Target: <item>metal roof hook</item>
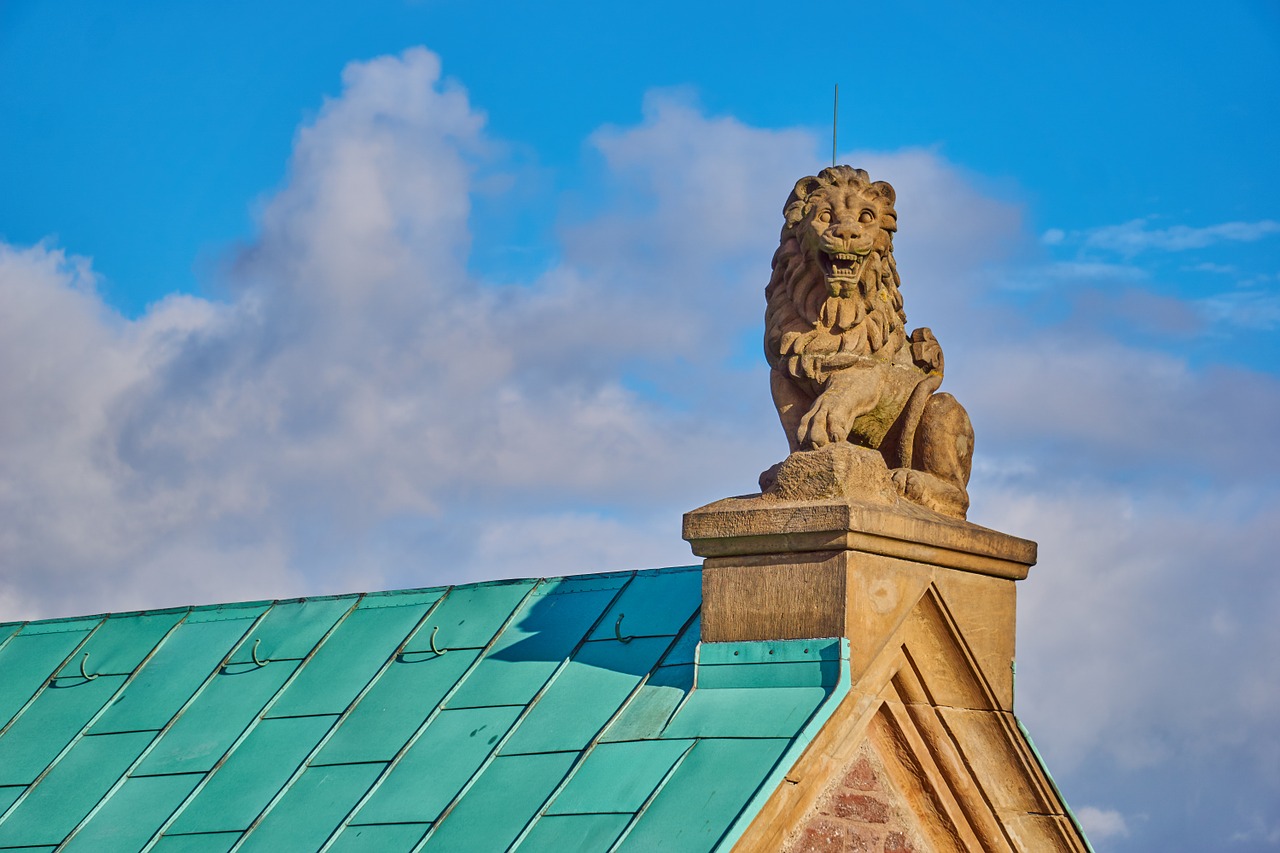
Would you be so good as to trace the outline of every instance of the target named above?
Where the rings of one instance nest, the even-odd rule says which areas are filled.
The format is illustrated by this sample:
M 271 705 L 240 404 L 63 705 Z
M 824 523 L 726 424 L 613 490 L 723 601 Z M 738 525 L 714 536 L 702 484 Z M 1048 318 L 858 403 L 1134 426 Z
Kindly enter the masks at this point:
M 434 626 L 429 639 L 430 650 L 437 656 L 443 655 L 449 649 L 441 649 L 436 646 L 436 640 L 435 642 L 436 635 L 439 629 L 439 626 Z
M 81 660 L 79 668 L 81 676 L 86 680 L 89 681 L 96 679 L 101 673 L 88 674 L 86 671 L 86 664 L 89 657 L 89 652 L 86 652 Z
M 623 637 L 620 629 L 625 613 L 621 613 L 615 623 L 615 636 L 618 641 L 625 644 L 630 642 L 635 638 L 631 636 Z
M 251 657 L 254 664 L 260 668 L 271 662 L 270 660 L 259 659 L 258 654 L 258 649 L 261 642 L 261 638 L 256 638 L 251 650 Z

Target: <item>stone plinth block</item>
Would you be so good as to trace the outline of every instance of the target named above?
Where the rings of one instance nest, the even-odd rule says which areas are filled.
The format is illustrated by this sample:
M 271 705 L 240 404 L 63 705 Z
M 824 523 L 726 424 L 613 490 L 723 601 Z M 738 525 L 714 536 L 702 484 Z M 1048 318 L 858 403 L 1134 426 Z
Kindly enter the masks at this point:
M 849 498 L 812 501 L 779 500 L 756 495 L 724 499 L 684 514 L 683 535 L 697 556 L 715 558 L 829 551 L 855 551 L 1014 580 L 1023 579 L 1036 560 L 1037 544 L 957 519 L 946 517 L 902 500 L 892 504 L 872 504 Z
M 842 636 L 850 639 L 851 664 L 855 678 L 926 610 L 964 639 L 973 667 L 983 672 L 999 706 L 1007 708 L 1013 697 L 1009 665 L 1014 655 L 1016 596 L 1014 582 L 1025 577 L 1036 559 L 1036 543 L 932 512 L 907 501 L 868 503 L 848 498 L 810 501 L 790 501 L 754 495 L 720 500 L 684 515 L 684 536 L 703 561 L 702 641 L 724 642 Z M 930 635 L 917 632 L 915 656 L 943 657 L 946 645 L 920 639 Z M 943 669 L 961 665 L 948 660 Z

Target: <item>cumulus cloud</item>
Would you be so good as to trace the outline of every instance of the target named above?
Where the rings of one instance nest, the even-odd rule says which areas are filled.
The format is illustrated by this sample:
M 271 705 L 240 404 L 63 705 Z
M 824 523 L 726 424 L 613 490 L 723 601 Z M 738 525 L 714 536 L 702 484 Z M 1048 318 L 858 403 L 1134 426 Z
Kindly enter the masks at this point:
M 677 528 L 684 495 L 710 500 L 731 469 L 745 491 L 755 476 L 729 463 L 744 459 L 759 470 L 771 463 L 766 419 L 754 433 L 739 426 L 743 403 L 726 403 L 722 420 L 689 411 L 688 393 L 713 408 L 727 384 L 707 379 L 734 345 L 712 329 L 752 322 L 726 295 L 744 282 L 715 269 L 725 250 L 754 244 L 765 270 L 769 250 L 741 217 L 715 240 L 674 242 L 671 218 L 705 216 L 689 186 L 725 147 L 782 172 L 806 139 L 802 133 L 764 134 L 731 121 L 670 161 L 639 157 L 642 146 L 681 139 L 697 112 L 656 96 L 645 124 L 631 131 L 603 131 L 596 141 L 619 183 L 667 175 L 656 201 L 666 215 L 569 221 L 564 262 L 528 287 L 487 288 L 467 273 L 470 199 L 492 144 L 462 88 L 441 79 L 438 58 L 422 49 L 347 67 L 342 89 L 297 136 L 286 185 L 263 206 L 259 235 L 229 264 L 223 302 L 176 296 L 131 322 L 96 297 L 89 263 L 46 247 L 4 250 L 9 359 L 28 368 L 6 378 L 6 502 L 14 523 L 4 541 L 6 615 L 33 615 L 373 586 L 455 581 L 534 571 L 530 561 L 505 560 L 498 533 L 576 558 L 535 568 L 563 572 L 627 566 L 620 545 L 640 542 L 621 522 L 593 523 L 591 513 L 672 502 L 665 546 L 648 550 L 654 562 L 688 562 Z M 665 403 L 629 387 L 628 378 L 666 375 L 676 361 L 683 365 Z M 610 537 L 618 544 L 605 549 L 573 545 Z M 559 548 L 546 538 L 561 529 Z
M 1043 463 L 1060 462 L 1065 468 L 1047 473 L 1069 478 L 1085 459 L 1089 470 L 1107 479 L 1121 476 L 1156 481 L 1191 478 L 1219 484 L 1271 483 L 1280 475 L 1280 451 L 1269 438 L 1280 419 L 1280 381 L 1275 376 L 1231 364 L 1196 369 L 1184 358 L 1093 335 L 1074 335 L 1048 329 L 1036 338 L 995 342 L 972 353 L 961 386 L 966 399 L 974 400 L 987 436 L 997 447 L 1025 449 L 1053 441 L 1053 452 L 1042 454 Z
M 489 187 L 499 147 L 461 86 L 444 79 L 435 55 L 420 49 L 347 67 L 342 89 L 297 136 L 286 185 L 264 202 L 257 237 L 232 253 L 220 300 L 175 295 L 128 320 L 97 296 L 91 263 L 50 245 L 0 248 L 0 413 L 0 613 L 7 618 L 692 562 L 679 533 L 679 512 L 752 487 L 756 474 L 786 451 L 769 402 L 763 359 L 755 359 L 765 284 L 787 190 L 821 165 L 817 141 L 804 131 L 759 129 L 705 112 L 681 92 L 651 93 L 638 126 L 601 128 L 589 141 L 601 171 L 588 203 L 560 212 L 557 262 L 531 278 L 502 287 L 478 280 L 468 263 L 493 237 L 471 219 L 477 187 Z M 1107 313 L 1117 300 L 1056 313 L 1010 297 L 1029 270 L 1046 269 L 1044 241 L 1027 230 L 1021 205 L 927 148 L 847 156 L 899 190 L 898 257 L 911 324 L 933 326 L 948 353 L 948 387 L 967 404 L 979 432 L 973 520 L 1041 541 L 1042 562 L 1022 586 L 1018 703 L 1069 795 L 1087 790 L 1091 829 L 1117 846 L 1152 844 L 1152 823 L 1127 820 L 1173 797 L 1220 839 L 1275 800 L 1280 685 L 1280 586 L 1272 564 L 1280 518 L 1274 424 L 1280 421 L 1280 382 L 1249 360 L 1202 366 L 1080 316 Z M 1144 222 L 1101 240 L 1122 254 L 1272 233 L 1272 227 L 1153 230 Z M 1026 292 L 1083 293 L 1104 280 L 1141 284 L 1143 268 L 1132 264 L 1056 269 Z M 1205 767 L 1212 781 L 1177 793 L 1166 780 Z M 1161 308 L 1173 322 L 1204 308 L 1169 303 Z

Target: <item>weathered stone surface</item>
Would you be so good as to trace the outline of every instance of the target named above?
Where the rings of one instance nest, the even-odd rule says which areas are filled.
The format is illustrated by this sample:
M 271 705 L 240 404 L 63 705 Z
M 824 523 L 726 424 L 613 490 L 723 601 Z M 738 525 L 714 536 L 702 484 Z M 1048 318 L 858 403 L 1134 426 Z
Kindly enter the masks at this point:
M 684 535 L 697 555 L 705 557 L 703 575 L 702 640 L 719 642 L 835 636 L 851 638 L 851 663 L 857 673 L 930 586 L 946 597 L 949 617 L 954 619 L 1002 704 L 1011 702 L 1015 607 L 1013 580 L 1023 579 L 1036 559 L 1036 544 L 959 520 L 946 518 L 902 501 L 878 505 L 853 500 L 793 501 L 747 496 L 719 501 L 685 515 Z
M 765 350 L 771 369 L 771 392 L 792 454 L 846 444 L 876 450 L 895 475 L 890 480 L 905 498 L 940 513 L 963 518 L 968 508 L 967 484 L 972 466 L 973 430 L 967 413 L 951 395 L 935 393 L 942 382 L 945 358 L 931 330 L 919 327 L 908 336 L 892 242 L 897 223 L 895 190 L 886 182 L 871 182 L 864 170 L 835 166 L 797 182 L 784 207 L 785 222 L 766 293 Z M 826 481 L 827 468 L 820 466 L 814 472 L 821 482 L 806 490 L 768 471 L 762 476 L 762 490 L 768 493 L 781 486 L 792 497 L 832 497 L 849 495 Z M 790 474 L 808 470 L 807 463 L 799 463 Z M 867 495 L 881 490 L 876 480 Z
M 846 630 L 847 557 L 844 553 L 809 552 L 785 555 L 781 559 L 769 558 L 734 560 L 725 565 L 708 559 L 702 573 L 703 597 L 701 639 L 705 642 L 737 641 L 747 639 L 799 639 L 813 637 L 843 636 Z
M 722 557 L 830 550 L 853 550 L 996 576 L 1022 580 L 1036 559 L 1036 544 L 963 521 L 947 518 L 901 500 L 887 505 L 846 498 L 817 501 L 789 500 L 750 495 L 720 500 L 684 515 L 683 535 L 699 557 Z
M 880 454 L 876 451 L 846 443 L 831 444 L 819 449 L 794 452 L 785 460 L 761 475 L 762 496 L 767 500 L 807 501 L 840 498 L 853 498 L 876 504 L 891 505 L 899 501 L 899 491 Z
M 936 676 L 931 698 L 959 707 L 1011 707 L 1013 686 L 1011 667 L 1015 649 L 1014 581 L 918 564 L 871 554 L 842 551 L 783 554 L 706 560 L 703 572 L 702 641 L 728 642 L 844 635 L 849 641 L 851 675 L 856 681 L 882 652 L 886 642 L 905 631 L 913 632 L 912 654 L 955 676 Z M 943 606 L 955 632 L 964 637 L 971 659 L 957 656 L 947 637 L 937 635 Z M 977 689 L 969 680 L 970 667 L 977 667 L 987 687 Z M 994 694 L 990 702 L 982 697 L 985 688 Z

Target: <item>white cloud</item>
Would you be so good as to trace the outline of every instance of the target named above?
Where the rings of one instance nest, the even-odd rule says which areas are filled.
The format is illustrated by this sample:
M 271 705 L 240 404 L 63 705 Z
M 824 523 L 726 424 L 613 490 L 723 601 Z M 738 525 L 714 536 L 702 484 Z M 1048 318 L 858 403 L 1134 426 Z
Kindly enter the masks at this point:
M 1241 845 L 1247 845 L 1257 848 L 1264 847 L 1271 848 L 1280 847 L 1280 823 L 1276 822 L 1275 814 L 1255 814 L 1247 818 L 1248 827 L 1231 833 L 1228 840 L 1232 846 L 1232 850 L 1250 849 Z
M 1246 329 L 1265 331 L 1275 330 L 1280 324 L 1280 293 L 1276 293 L 1257 290 L 1239 289 L 1198 300 L 1197 305 L 1210 322 L 1223 322 Z
M 1114 283 L 1119 282 L 1139 282 L 1149 278 L 1149 273 L 1143 268 L 1130 264 L 1107 263 L 1094 261 L 1062 261 L 1040 267 L 1016 271 L 1018 275 L 1028 277 L 1032 280 L 1044 279 L 1042 286 L 1066 287 L 1086 282 Z
M 1124 817 L 1119 811 L 1102 809 L 1090 806 L 1086 806 L 1076 810 L 1076 815 L 1090 840 L 1095 841 L 1118 837 L 1128 837 L 1129 831 Z
M 1222 242 L 1253 242 L 1280 232 L 1280 222 L 1273 220 L 1261 220 L 1253 222 L 1229 222 L 1200 227 L 1176 225 L 1165 228 L 1153 228 L 1149 226 L 1150 219 L 1140 218 L 1122 224 L 1098 227 L 1076 235 L 1085 247 L 1113 251 L 1128 257 L 1150 250 L 1172 252 L 1203 248 Z
M 1218 484 L 1274 482 L 1280 474 L 1280 450 L 1270 438 L 1275 423 L 1280 422 L 1280 381 L 1273 375 L 1232 366 L 1194 368 L 1186 359 L 1107 338 L 1095 330 L 1084 333 L 1069 328 L 1044 330 L 1024 337 L 997 338 L 967 353 L 962 375 L 950 382 L 975 413 L 980 437 L 1010 451 L 1051 443 L 1057 452 L 1040 447 L 1041 465 L 1062 464 L 1051 475 L 1068 478 L 1080 470 L 1105 479 L 1120 477 L 1155 481 L 1198 477 Z M 1244 447 L 1248 455 L 1248 465 L 1240 464 Z
M 742 492 L 773 459 L 767 398 L 757 395 L 756 431 L 739 427 L 744 406 L 710 379 L 734 345 L 714 327 L 753 322 L 755 306 L 730 319 L 737 280 L 717 274 L 714 263 L 725 248 L 756 243 L 739 203 L 718 239 L 674 244 L 670 219 L 706 215 L 705 199 L 687 185 L 726 149 L 762 168 L 796 154 L 804 134 L 770 134 L 722 120 L 662 172 L 672 181 L 657 194 L 666 216 L 601 217 L 576 225 L 578 236 L 623 226 L 625 238 L 606 245 L 569 238 L 565 263 L 528 288 L 485 289 L 466 274 L 471 191 L 490 143 L 460 87 L 441 81 L 437 57 L 420 49 L 347 67 L 343 89 L 298 136 L 286 186 L 264 205 L 260 234 L 230 266 L 226 304 L 186 297 L 168 299 L 134 322 L 113 313 L 93 292 L 89 264 L 44 247 L 3 250 L 8 362 L 26 366 L 5 376 L 4 508 L 11 523 L 0 543 L 8 615 L 40 615 L 378 586 L 467 580 L 495 575 L 494 530 L 530 531 L 530 505 L 552 518 L 587 519 L 592 509 L 670 507 L 669 545 L 647 551 L 689 561 L 677 527 L 683 501 L 709 500 L 728 478 Z M 601 134 L 600 145 L 621 182 L 666 163 L 640 156 L 644 145 L 676 141 L 699 114 L 656 99 L 645 126 Z M 619 378 L 647 362 L 669 366 L 684 363 L 666 405 L 625 388 Z M 620 551 L 582 546 L 577 560 L 556 562 L 560 572 L 605 568 L 599 557 Z M 723 419 L 689 412 L 690 397 L 706 407 L 724 403 Z M 760 252 L 757 294 L 767 276 L 768 245 Z M 424 559 L 440 567 L 423 576 Z
M 1271 614 L 1280 602 L 1280 582 L 1273 577 L 1271 553 L 1280 516 L 1280 501 L 1272 494 L 1262 506 L 1253 506 L 1257 493 L 1136 495 L 1102 482 L 1071 483 L 1047 477 L 1038 485 L 1026 482 L 983 490 L 982 499 L 999 529 L 1016 530 L 1039 541 L 1041 560 L 1021 587 L 1018 709 L 1036 732 L 1045 727 L 1056 735 L 1045 747 L 1054 772 L 1068 773 L 1099 756 L 1114 766 L 1136 770 L 1243 748 L 1245 734 L 1272 731 L 1280 709 L 1280 665 L 1274 659 L 1280 637 Z M 1255 742 L 1235 759 L 1261 769 L 1277 752 Z

